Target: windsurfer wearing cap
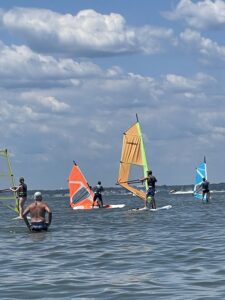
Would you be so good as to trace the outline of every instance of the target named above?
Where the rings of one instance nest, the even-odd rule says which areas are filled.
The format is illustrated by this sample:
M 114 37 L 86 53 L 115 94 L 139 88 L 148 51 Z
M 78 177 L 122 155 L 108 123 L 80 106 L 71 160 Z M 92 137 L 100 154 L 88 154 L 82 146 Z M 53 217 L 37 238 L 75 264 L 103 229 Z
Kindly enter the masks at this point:
M 47 231 L 49 226 L 50 226 L 52 218 L 52 212 L 48 205 L 44 202 L 42 202 L 42 196 L 41 192 L 35 192 L 34 197 L 34 202 L 29 205 L 25 210 L 23 214 L 23 218 L 26 224 L 30 231 L 38 231 L 36 232 L 43 231 Z M 27 215 L 30 214 L 31 218 L 31 223 L 28 222 Z M 48 214 L 48 221 L 46 222 L 45 216 L 47 212 Z
M 19 218 L 22 218 L 20 219 L 24 218 L 22 217 L 24 209 L 24 204 L 27 199 L 27 186 L 24 181 L 25 181 L 23 177 L 20 177 L 19 180 L 19 185 L 14 187 L 10 188 L 12 191 L 17 193 L 18 201 L 18 206 Z

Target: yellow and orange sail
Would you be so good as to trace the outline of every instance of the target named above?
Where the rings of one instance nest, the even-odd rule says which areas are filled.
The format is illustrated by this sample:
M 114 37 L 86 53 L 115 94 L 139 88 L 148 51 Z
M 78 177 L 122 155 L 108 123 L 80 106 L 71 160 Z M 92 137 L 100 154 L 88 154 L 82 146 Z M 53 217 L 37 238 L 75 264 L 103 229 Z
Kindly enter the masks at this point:
M 134 166 L 138 166 L 141 167 L 143 176 L 147 177 L 148 165 L 144 144 L 143 137 L 140 124 L 137 116 L 137 122 L 124 132 L 123 136 L 123 140 L 121 158 L 120 162 L 118 178 L 117 183 L 124 188 L 145 201 L 146 191 L 139 189 L 135 186 L 132 185 L 132 183 L 137 183 L 141 180 L 133 180 L 129 177 L 131 177 L 131 171 Z M 145 190 L 149 189 L 148 188 L 147 181 L 145 181 Z
M 74 161 L 74 164 L 71 170 L 69 177 L 68 186 L 69 184 L 70 205 L 72 209 L 92 209 L 93 200 L 94 194 L 89 185 L 85 177 L 77 164 Z

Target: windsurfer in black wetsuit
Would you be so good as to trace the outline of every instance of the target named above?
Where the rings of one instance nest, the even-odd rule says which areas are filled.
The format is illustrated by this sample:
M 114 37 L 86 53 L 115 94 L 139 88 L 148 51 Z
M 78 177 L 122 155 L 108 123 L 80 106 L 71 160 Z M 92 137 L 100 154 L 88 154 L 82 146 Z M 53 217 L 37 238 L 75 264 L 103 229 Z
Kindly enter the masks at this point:
M 93 188 L 94 194 L 93 202 L 92 207 L 94 206 L 95 201 L 97 201 L 99 208 L 102 208 L 103 206 L 102 194 L 101 194 L 104 190 L 103 186 L 101 185 L 101 181 L 98 181 L 98 184 Z
M 27 186 L 24 181 L 24 178 L 22 177 L 21 176 L 19 180 L 20 184 L 18 186 L 10 188 L 12 191 L 17 193 L 17 195 L 19 203 L 18 212 L 19 210 L 19 218 L 23 219 L 22 218 L 24 208 L 24 204 L 27 198 Z
M 202 199 L 203 201 L 206 194 L 206 202 L 208 202 L 210 198 L 209 182 L 209 180 L 208 182 L 205 178 L 201 179 L 203 180 L 200 186 L 202 190 Z
M 152 208 L 155 209 L 156 209 L 156 204 L 154 196 L 155 194 L 155 184 L 157 181 L 157 179 L 152 175 L 152 171 L 148 171 L 147 173 L 147 177 L 140 179 L 142 183 L 147 180 L 148 188 L 146 195 L 145 204 L 145 208 L 147 208 L 150 204 L 151 203 Z

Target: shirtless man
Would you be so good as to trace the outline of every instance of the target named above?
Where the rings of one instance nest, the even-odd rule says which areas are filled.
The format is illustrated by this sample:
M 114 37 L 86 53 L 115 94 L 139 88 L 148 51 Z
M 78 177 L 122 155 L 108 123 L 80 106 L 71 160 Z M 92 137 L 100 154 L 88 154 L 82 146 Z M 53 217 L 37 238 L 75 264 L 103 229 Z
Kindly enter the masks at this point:
M 34 195 L 34 199 L 35 201 L 28 206 L 25 210 L 23 214 L 23 218 L 26 224 L 30 231 L 47 231 L 49 226 L 50 226 L 52 218 L 52 212 L 51 210 L 46 203 L 42 202 L 42 196 L 41 192 L 36 192 Z M 27 216 L 30 212 L 31 218 L 31 223 L 28 222 Z M 45 217 L 46 211 L 48 214 L 48 221 L 47 223 Z

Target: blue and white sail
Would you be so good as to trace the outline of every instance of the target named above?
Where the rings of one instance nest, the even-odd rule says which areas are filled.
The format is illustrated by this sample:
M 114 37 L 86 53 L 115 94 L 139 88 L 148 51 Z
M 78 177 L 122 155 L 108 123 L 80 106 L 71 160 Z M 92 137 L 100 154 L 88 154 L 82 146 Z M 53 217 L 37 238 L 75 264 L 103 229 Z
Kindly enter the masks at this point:
M 204 156 L 204 161 L 201 163 L 199 165 L 196 169 L 195 179 L 194 192 L 194 197 L 198 199 L 202 199 L 202 190 L 201 185 L 203 181 L 203 179 L 204 177 L 207 181 L 207 170 L 206 159 Z

